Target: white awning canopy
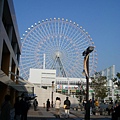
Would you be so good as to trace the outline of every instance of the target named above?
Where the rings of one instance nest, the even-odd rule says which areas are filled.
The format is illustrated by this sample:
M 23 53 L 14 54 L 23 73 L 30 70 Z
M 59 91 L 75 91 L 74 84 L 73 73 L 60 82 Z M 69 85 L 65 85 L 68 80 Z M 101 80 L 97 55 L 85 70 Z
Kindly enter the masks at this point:
M 9 84 L 9 86 L 13 87 L 15 89 L 20 92 L 28 92 L 33 93 L 33 90 L 34 86 L 31 82 L 30 84 L 27 80 L 17 80 L 18 82 L 17 83 L 15 82 Z
M 13 82 L 0 68 L 0 82 L 4 83 L 4 84 L 8 85 Z
M 0 82 L 1 82 L 7 85 L 20 92 L 28 92 L 33 93 L 33 91 L 34 85 L 28 81 L 26 80 L 17 80 L 18 82 L 17 83 L 13 81 L 0 69 Z M 18 77 L 18 76 L 17 75 L 17 77 Z

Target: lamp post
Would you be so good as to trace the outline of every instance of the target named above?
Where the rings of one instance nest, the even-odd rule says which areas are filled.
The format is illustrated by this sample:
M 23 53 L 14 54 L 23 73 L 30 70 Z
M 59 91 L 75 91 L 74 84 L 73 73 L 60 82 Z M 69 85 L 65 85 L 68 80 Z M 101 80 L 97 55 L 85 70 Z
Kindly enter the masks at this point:
M 69 78 L 67 78 L 68 82 L 68 97 L 70 94 L 69 83 Z
M 52 81 L 52 100 L 51 105 L 53 109 L 53 97 L 54 85 L 54 81 Z
M 86 104 L 85 111 L 86 109 L 85 116 L 85 120 L 90 120 L 90 110 L 89 97 L 89 55 L 94 49 L 94 47 L 92 46 L 90 46 L 82 53 L 84 57 L 84 70 L 86 78 Z
M 92 106 L 94 106 L 94 93 L 92 93 Z
M 81 88 L 81 83 L 80 82 L 76 83 L 78 84 L 78 93 L 79 101 L 81 104 L 81 91 L 80 86 Z

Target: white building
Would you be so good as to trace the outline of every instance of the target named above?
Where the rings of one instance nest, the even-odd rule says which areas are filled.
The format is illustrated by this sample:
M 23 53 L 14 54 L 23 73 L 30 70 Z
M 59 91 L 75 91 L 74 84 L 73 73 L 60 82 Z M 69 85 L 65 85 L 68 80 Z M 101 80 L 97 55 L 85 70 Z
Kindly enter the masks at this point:
M 86 78 L 70 78 L 60 77 L 56 77 L 56 70 L 48 69 L 30 69 L 30 73 L 28 81 L 41 88 L 42 88 L 42 87 L 47 89 L 51 88 L 52 90 L 52 83 L 54 80 L 54 91 L 58 92 L 59 93 L 74 95 L 75 93 L 80 91 L 81 89 L 83 92 L 83 88 L 85 91 L 86 87 Z M 91 99 L 91 97 L 92 90 L 90 87 L 89 89 L 89 95 Z M 91 79 L 88 81 L 91 82 Z
M 52 81 L 54 81 L 55 83 L 56 79 L 56 70 L 46 69 L 32 69 L 31 67 L 30 72 L 30 76 L 28 81 L 35 84 L 35 85 L 42 86 L 51 86 L 52 85 Z
M 108 94 L 108 95 L 107 99 L 112 98 L 114 102 L 115 98 L 116 99 L 115 95 L 117 94 L 117 91 L 112 80 L 115 78 L 115 65 L 114 65 L 110 66 L 110 67 L 105 69 L 101 71 L 100 72 L 102 76 L 106 76 L 107 78 Z
M 66 77 L 68 78 L 62 77 L 56 77 L 56 70 L 48 69 L 30 69 L 30 73 L 29 77 L 30 76 L 28 81 L 39 87 L 46 87 L 46 89 L 49 88 L 51 89 L 52 87 L 52 83 L 54 80 L 54 91 L 58 92 L 59 93 L 68 94 L 72 94 L 70 95 L 74 94 L 78 91 L 82 90 L 83 88 L 85 91 L 86 87 L 86 78 L 72 78 Z M 115 78 L 115 65 L 112 66 L 101 71 L 100 72 L 102 76 L 106 76 L 107 78 L 107 85 L 110 90 L 109 89 L 108 100 L 110 96 L 111 97 L 114 99 L 115 95 L 115 90 L 113 84 L 112 79 Z M 90 87 L 89 89 L 89 93 L 90 99 L 93 91 Z M 88 81 L 91 82 L 91 79 Z

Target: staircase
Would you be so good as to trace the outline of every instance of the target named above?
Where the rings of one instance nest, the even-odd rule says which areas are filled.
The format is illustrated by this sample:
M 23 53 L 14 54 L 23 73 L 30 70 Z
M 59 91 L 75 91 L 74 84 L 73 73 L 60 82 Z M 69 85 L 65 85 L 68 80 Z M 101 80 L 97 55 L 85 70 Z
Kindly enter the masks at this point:
M 52 90 L 50 88 L 46 89 L 41 88 L 37 86 L 34 86 L 34 93 L 36 94 L 38 103 L 38 106 L 44 106 L 43 104 L 45 103 L 46 106 L 46 102 L 48 98 L 49 99 L 51 103 L 52 99 Z M 59 93 L 53 92 L 53 104 L 55 104 L 56 97 L 60 97 L 61 101 L 61 107 L 63 107 L 64 103 L 65 98 L 66 100 L 66 95 L 61 94 Z M 78 106 L 79 102 L 76 97 L 69 97 L 69 99 L 71 102 L 71 106 Z

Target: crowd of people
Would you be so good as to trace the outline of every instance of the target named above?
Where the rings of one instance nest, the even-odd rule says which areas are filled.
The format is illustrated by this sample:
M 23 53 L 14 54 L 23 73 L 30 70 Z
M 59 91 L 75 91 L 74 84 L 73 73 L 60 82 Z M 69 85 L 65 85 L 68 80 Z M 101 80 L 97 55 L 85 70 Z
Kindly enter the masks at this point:
M 64 99 L 64 106 L 65 114 L 65 118 L 69 118 L 70 110 L 71 103 L 69 99 L 68 98 L 67 96 L 65 101 Z M 56 118 L 60 118 L 60 111 L 61 105 L 61 101 L 60 97 L 56 97 L 55 104 L 54 108 L 55 107 L 56 116 L 55 114 Z M 46 104 L 46 111 L 49 111 L 50 109 L 50 101 L 51 100 L 47 99 Z
M 30 105 L 29 101 L 28 100 L 26 96 L 25 98 L 23 93 L 21 96 L 22 97 L 17 97 L 15 101 L 14 107 L 15 113 L 14 119 L 17 120 L 27 120 L 27 115 Z M 1 106 L 1 111 L 0 120 L 10 120 L 11 119 L 11 115 L 10 112 L 12 108 L 12 106 L 10 102 L 11 98 L 10 95 L 5 95 L 5 99 L 2 105 Z
M 15 114 L 14 119 L 17 120 L 27 120 L 27 114 L 29 109 L 31 105 L 28 100 L 26 96 L 25 98 L 23 93 L 21 96 L 16 98 L 14 106 L 15 112 Z M 117 100 L 113 103 L 112 99 L 108 104 L 107 102 L 107 107 L 104 109 L 107 111 L 108 115 L 111 115 L 112 120 L 120 120 L 120 113 L 119 115 L 120 109 L 120 105 L 117 101 Z M 10 120 L 10 111 L 12 107 L 10 103 L 10 99 L 11 99 L 10 95 L 6 95 L 5 98 L 5 99 L 1 107 L 1 111 L 0 120 Z M 99 108 L 99 111 L 102 105 L 102 103 L 104 107 L 106 103 L 103 102 L 103 100 L 100 104 L 99 101 L 97 99 L 93 101 L 94 100 L 90 99 L 89 102 L 90 115 L 95 115 L 95 111 L 93 110 L 98 110 Z M 56 97 L 56 99 L 54 103 L 55 107 L 54 105 L 56 116 L 56 118 L 60 118 L 61 99 L 59 98 L 61 97 Z M 70 110 L 71 103 L 68 97 L 66 97 L 66 99 L 64 101 L 64 109 L 65 115 L 64 113 L 65 117 L 65 118 L 69 118 Z M 50 101 L 51 100 L 47 99 L 46 104 L 46 111 L 49 111 L 51 106 Z M 37 99 L 34 99 L 33 104 L 34 111 L 38 110 L 37 109 L 38 103 Z M 83 105 L 86 111 L 86 102 L 87 101 L 83 100 Z
M 11 118 L 10 113 L 11 107 L 12 107 L 10 103 L 10 99 L 11 99 L 10 95 L 6 95 L 5 98 L 5 99 L 1 107 L 1 111 L 0 120 L 10 120 L 10 116 Z
M 24 94 L 20 95 L 22 96 L 18 96 L 15 100 L 14 107 L 15 112 L 14 116 L 14 120 L 27 120 L 27 114 L 29 109 L 31 105 L 28 98 L 24 96 Z M 12 108 L 12 106 L 10 102 L 11 98 L 10 95 L 5 95 L 5 99 L 0 109 L 1 109 L 0 120 L 10 120 L 11 116 L 10 117 L 10 112 Z M 54 103 L 55 107 L 54 105 L 56 116 L 56 118 L 60 118 L 60 111 L 61 105 L 61 101 L 60 97 L 56 97 L 56 99 Z M 64 104 L 65 108 L 64 106 L 65 113 L 65 117 L 68 118 L 69 116 L 71 102 L 70 101 L 67 96 L 65 101 L 64 99 Z M 49 111 L 51 106 L 50 101 L 51 100 L 47 99 L 46 104 L 46 111 Z M 34 111 L 38 110 L 37 109 L 38 103 L 37 99 L 34 99 L 33 104 Z
M 106 103 L 103 101 L 99 102 L 97 99 L 93 101 L 94 100 L 90 99 L 89 102 L 90 115 L 95 115 L 95 113 L 99 112 L 101 116 L 103 112 L 106 112 L 108 116 L 111 116 L 112 120 L 120 120 L 120 103 L 116 100 L 114 103 L 112 99 L 109 103 L 107 101 Z M 86 102 L 87 101 L 83 100 L 83 105 L 86 111 Z
M 56 116 L 55 114 L 56 118 L 60 118 L 60 111 L 61 105 L 61 101 L 60 97 L 56 97 L 55 104 L 54 108 L 55 107 Z M 65 101 L 64 99 L 64 106 L 65 114 L 65 118 L 69 118 L 69 112 L 70 114 L 69 110 L 70 112 L 70 107 L 71 103 L 69 99 L 68 98 L 67 96 Z M 50 109 L 50 103 L 49 99 L 47 99 L 46 104 L 46 111 L 49 111 Z

